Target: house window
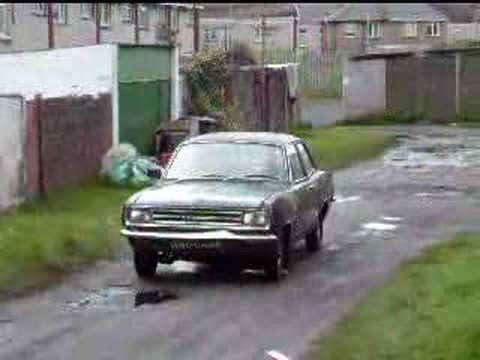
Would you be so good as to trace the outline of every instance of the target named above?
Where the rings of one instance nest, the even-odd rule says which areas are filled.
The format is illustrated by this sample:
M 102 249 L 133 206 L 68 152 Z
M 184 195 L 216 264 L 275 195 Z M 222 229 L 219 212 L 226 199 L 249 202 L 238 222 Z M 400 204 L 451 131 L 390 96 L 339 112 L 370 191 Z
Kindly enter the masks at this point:
M 111 25 L 111 4 L 109 4 L 103 3 L 99 5 L 100 13 L 100 26 L 103 27 L 110 27 Z
M 406 23 L 405 26 L 405 36 L 410 38 L 417 37 L 417 23 L 413 22 L 415 23 Z
M 160 6 L 158 9 L 159 15 L 159 24 L 162 25 L 166 25 L 167 23 L 167 14 L 166 10 L 164 6 Z
M 34 6 L 35 6 L 34 10 L 34 14 L 40 16 L 47 16 L 48 14 L 48 10 L 47 3 L 35 3 Z
M 11 24 L 8 11 L 7 4 L 0 4 L 0 39 L 9 39 L 11 38 L 10 27 L 11 29 Z
M 358 27 L 356 23 L 346 23 L 344 27 L 344 33 L 345 37 L 349 38 L 353 38 L 357 37 L 358 33 Z
M 139 28 L 146 29 L 148 28 L 148 22 L 149 24 L 148 17 L 148 9 L 147 7 L 143 5 L 139 5 L 138 8 L 138 22 Z
M 302 47 L 307 47 L 308 45 L 308 28 L 306 27 L 300 27 L 299 32 L 299 46 Z
M 81 3 L 80 6 L 80 10 L 81 18 L 87 20 L 94 18 L 95 18 L 95 5 L 92 3 Z
M 259 43 L 263 42 L 262 41 L 262 33 L 263 31 L 261 22 L 259 22 L 255 25 L 254 32 L 254 42 Z
M 132 4 L 123 4 L 120 6 L 121 18 L 122 22 L 127 23 L 132 23 L 133 21 L 133 15 Z
M 53 18 L 57 24 L 66 24 L 67 22 L 67 3 L 54 3 L 53 5 L 52 3 Z
M 179 20 L 180 14 L 179 8 L 173 7 L 171 9 L 171 27 L 173 30 L 177 30 L 179 29 L 179 25 L 180 19 Z
M 380 27 L 381 26 L 380 22 L 369 22 L 368 27 L 368 35 L 370 39 L 380 38 Z
M 440 22 L 434 22 L 427 24 L 427 36 L 436 37 L 440 36 Z

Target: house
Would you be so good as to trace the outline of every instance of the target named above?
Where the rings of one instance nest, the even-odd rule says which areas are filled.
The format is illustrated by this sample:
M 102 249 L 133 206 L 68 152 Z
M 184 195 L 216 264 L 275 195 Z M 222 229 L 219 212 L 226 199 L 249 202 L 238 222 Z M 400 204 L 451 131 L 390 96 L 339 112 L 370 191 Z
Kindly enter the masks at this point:
M 298 9 L 294 4 L 284 3 L 203 3 L 204 9 L 201 14 L 200 39 L 201 47 L 229 49 L 234 42 L 246 43 L 256 49 L 261 49 L 263 38 L 265 47 L 276 47 L 288 49 L 297 48 Z M 262 27 L 262 18 L 264 22 Z
M 425 49 L 444 46 L 447 41 L 447 28 L 448 18 L 443 13 L 426 3 L 354 3 L 343 6 L 325 19 L 326 28 L 328 33 L 328 49 L 350 54 L 373 52 L 384 52 L 418 49 Z
M 168 42 L 169 29 L 177 34 L 179 49 L 182 54 L 191 54 L 194 50 L 194 18 L 200 7 L 185 3 L 147 3 L 143 4 L 119 3 L 5 3 L 0 5 L 0 52 L 7 52 L 78 46 L 111 43 L 140 44 L 160 44 Z M 52 18 L 49 22 L 49 12 Z
M 324 20 L 344 6 L 344 3 L 298 3 L 299 19 L 299 29 L 298 40 L 300 48 L 306 48 L 310 49 L 321 50 L 325 48 L 326 42 L 325 44 L 326 29 L 323 25 Z
M 480 5 L 475 3 L 431 3 L 430 5 L 447 16 L 449 21 L 447 24 L 447 43 L 450 45 L 458 44 L 459 42 L 472 41 L 480 41 Z

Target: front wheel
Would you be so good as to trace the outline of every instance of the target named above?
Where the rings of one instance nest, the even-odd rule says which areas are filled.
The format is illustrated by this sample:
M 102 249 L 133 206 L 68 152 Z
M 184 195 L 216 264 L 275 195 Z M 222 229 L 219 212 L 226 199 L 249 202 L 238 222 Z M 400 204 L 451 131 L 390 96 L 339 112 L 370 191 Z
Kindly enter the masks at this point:
M 289 244 L 290 246 L 289 231 L 285 231 L 282 237 L 278 242 L 276 254 L 272 255 L 265 267 L 265 273 L 268 280 L 273 281 L 279 281 L 286 272 L 289 266 L 290 251 Z
M 309 233 L 306 236 L 306 246 L 307 252 L 315 252 L 322 248 L 323 234 L 323 219 L 317 218 L 317 222 L 314 229 Z
M 155 275 L 156 269 L 158 262 L 158 257 L 156 252 L 152 251 L 148 251 L 142 250 L 144 251 L 134 251 L 134 263 L 137 274 L 140 278 L 151 278 Z

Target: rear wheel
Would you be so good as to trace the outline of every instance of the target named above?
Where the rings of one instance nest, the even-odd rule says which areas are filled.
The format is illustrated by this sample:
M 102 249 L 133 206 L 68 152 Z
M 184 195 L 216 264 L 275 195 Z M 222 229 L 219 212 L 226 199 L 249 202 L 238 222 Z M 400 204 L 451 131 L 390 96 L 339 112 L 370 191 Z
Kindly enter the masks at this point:
M 134 263 L 136 272 L 139 277 L 144 278 L 151 278 L 155 275 L 156 269 L 158 262 L 158 257 L 156 252 L 149 250 L 143 250 L 141 251 L 134 251 Z
M 308 252 L 315 252 L 322 248 L 323 234 L 323 216 L 319 215 L 318 219 L 317 217 L 317 222 L 314 229 L 309 233 L 306 236 L 306 248 Z

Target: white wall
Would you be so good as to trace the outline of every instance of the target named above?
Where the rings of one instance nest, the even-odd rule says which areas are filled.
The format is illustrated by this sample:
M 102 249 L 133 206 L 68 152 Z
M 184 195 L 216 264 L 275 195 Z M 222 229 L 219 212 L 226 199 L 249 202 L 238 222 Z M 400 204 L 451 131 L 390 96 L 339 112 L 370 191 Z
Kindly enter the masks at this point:
M 11 93 L 20 94 L 30 99 L 39 92 L 44 98 L 70 95 L 83 95 L 88 94 L 95 95 L 99 93 L 111 93 L 113 84 L 113 71 L 112 67 L 115 45 L 95 45 L 90 46 L 40 51 L 36 51 L 6 54 L 0 54 L 0 92 L 5 93 Z
M 23 157 L 25 126 L 25 115 L 24 102 L 21 97 L 6 97 L 0 96 L 0 127 L 1 131 L 0 136 L 0 211 L 5 209 L 20 202 L 20 195 L 23 184 L 25 184 L 25 170 L 23 167 Z
M 480 23 L 447 23 L 447 42 L 452 43 L 456 41 L 469 40 L 480 40 Z
M 353 118 L 364 115 L 383 113 L 386 108 L 386 63 L 384 59 L 376 60 L 348 61 L 345 66 L 343 78 L 343 94 L 345 105 L 346 114 L 347 118 Z

